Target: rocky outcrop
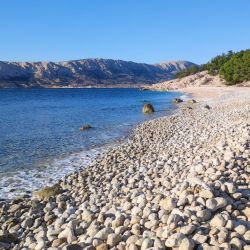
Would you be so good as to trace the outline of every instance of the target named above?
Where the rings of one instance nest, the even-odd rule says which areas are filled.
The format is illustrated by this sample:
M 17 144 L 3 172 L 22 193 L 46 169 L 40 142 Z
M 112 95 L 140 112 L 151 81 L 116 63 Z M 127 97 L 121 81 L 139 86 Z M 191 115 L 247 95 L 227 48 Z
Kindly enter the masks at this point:
M 185 61 L 168 62 L 154 65 L 119 60 L 103 59 L 83 59 L 85 60 L 80 60 L 57 62 L 0 62 L 0 87 L 60 87 L 66 87 L 107 86 L 113 85 L 124 86 L 132 85 L 137 86 L 144 84 L 151 84 L 174 78 L 175 74 L 181 70 L 186 69 L 194 65 L 193 63 Z

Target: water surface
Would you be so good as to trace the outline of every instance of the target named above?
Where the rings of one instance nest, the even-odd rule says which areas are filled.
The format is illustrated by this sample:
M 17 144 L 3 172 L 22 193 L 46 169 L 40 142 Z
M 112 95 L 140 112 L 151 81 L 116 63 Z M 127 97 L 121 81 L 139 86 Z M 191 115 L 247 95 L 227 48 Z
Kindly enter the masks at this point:
M 8 198 L 40 187 L 49 184 L 80 167 L 86 165 L 90 159 L 104 149 L 103 145 L 109 144 L 126 135 L 132 126 L 147 119 L 151 119 L 169 113 L 173 108 L 172 99 L 178 97 L 181 93 L 168 92 L 141 91 L 137 89 L 0 89 L 0 198 Z M 151 102 L 157 111 L 152 115 L 144 116 L 141 111 L 145 102 Z M 93 128 L 83 132 L 78 129 L 85 124 L 90 124 Z

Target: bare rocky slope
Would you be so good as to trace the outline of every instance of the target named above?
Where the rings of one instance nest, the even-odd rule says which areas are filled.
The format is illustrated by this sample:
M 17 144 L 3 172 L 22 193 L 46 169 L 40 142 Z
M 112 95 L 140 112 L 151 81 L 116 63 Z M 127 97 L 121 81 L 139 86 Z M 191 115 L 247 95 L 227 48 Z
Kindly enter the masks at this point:
M 83 59 L 85 60 L 80 60 L 57 62 L 8 62 L 0 61 L 0 87 L 5 88 L 9 88 L 22 87 L 26 88 L 33 87 L 75 87 L 98 86 L 109 86 L 113 85 L 126 86 L 130 85 L 137 86 L 144 84 L 151 84 L 167 80 L 174 78 L 175 74 L 181 70 L 186 69 L 196 64 L 186 61 L 175 61 L 152 65 L 127 61 L 107 59 Z
M 188 76 L 178 79 L 174 79 L 166 81 L 161 82 L 148 87 L 148 88 L 158 90 L 173 90 L 182 89 L 188 87 L 194 87 L 209 86 L 218 87 L 223 86 L 225 85 L 225 81 L 218 76 L 219 75 L 215 76 L 209 75 L 207 71 L 203 71 L 198 73 Z
M 215 76 L 211 75 L 206 71 L 202 71 L 195 74 L 181 78 L 177 79 L 173 79 L 157 83 L 150 86 L 146 86 L 144 87 L 148 89 L 159 90 L 175 90 L 193 87 L 207 87 L 205 86 L 214 87 L 221 87 L 226 85 L 226 83 L 224 79 L 223 79 L 218 75 Z M 250 81 L 246 81 L 236 85 L 234 86 L 240 87 L 249 87 L 250 85 Z

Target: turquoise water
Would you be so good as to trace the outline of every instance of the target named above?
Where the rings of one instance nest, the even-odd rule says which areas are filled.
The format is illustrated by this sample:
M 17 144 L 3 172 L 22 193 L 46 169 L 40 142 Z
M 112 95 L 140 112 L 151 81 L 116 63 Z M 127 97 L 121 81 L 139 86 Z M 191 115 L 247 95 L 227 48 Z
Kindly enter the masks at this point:
M 112 143 L 128 134 L 132 127 L 139 122 L 164 115 L 174 109 L 172 102 L 173 98 L 180 96 L 180 93 L 170 92 L 141 91 L 137 89 L 0 89 L 0 198 L 8 198 L 18 194 L 22 194 L 49 184 L 80 167 L 84 167 L 92 157 L 103 151 L 107 145 Z M 146 101 L 152 103 L 157 111 L 152 115 L 146 116 L 141 113 L 143 105 Z M 78 129 L 85 124 L 90 124 L 93 128 L 83 132 Z

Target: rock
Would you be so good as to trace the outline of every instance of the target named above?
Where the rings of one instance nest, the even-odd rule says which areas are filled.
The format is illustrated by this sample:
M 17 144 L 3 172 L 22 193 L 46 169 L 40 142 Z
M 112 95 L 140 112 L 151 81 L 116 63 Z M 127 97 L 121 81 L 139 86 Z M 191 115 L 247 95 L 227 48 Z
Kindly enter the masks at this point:
M 183 102 L 183 100 L 179 98 L 176 98 L 172 101 L 175 103 L 179 103 Z
M 177 203 L 175 199 L 173 198 L 168 198 L 161 200 L 159 205 L 164 209 L 168 211 L 172 211 L 177 205 Z
M 107 228 L 104 228 L 99 231 L 98 232 L 95 236 L 94 238 L 97 238 L 103 240 L 107 240 L 108 236 L 108 235 L 113 233 L 113 230 L 109 227 L 105 227 Z
M 81 215 L 82 220 L 88 223 L 91 222 L 92 222 L 92 221 L 94 217 L 93 213 L 90 211 L 86 209 L 84 209 Z M 88 229 L 89 232 L 91 229 Z M 93 227 L 95 226 L 93 225 L 92 225 Z
M 37 242 L 36 247 L 35 245 L 35 250 L 41 250 L 45 249 L 46 245 L 44 240 L 43 239 L 39 239 Z
M 32 218 L 28 218 L 24 220 L 21 224 L 22 227 L 24 228 L 28 228 L 32 227 L 32 226 L 34 222 Z
M 202 244 L 205 243 L 208 237 L 207 235 L 199 234 L 201 233 L 196 233 L 193 237 L 194 242 L 198 244 Z
M 238 238 L 235 237 L 231 239 L 230 244 L 232 247 L 238 250 L 240 250 L 244 247 L 241 246 L 243 246 L 242 241 Z
M 224 227 L 226 223 L 226 221 L 222 215 L 220 214 L 216 214 L 212 220 L 210 221 L 210 225 L 213 227 Z
M 117 245 L 121 240 L 121 236 L 117 234 L 113 233 L 111 234 L 109 234 L 107 238 L 107 244 L 111 247 L 113 247 Z
M 179 245 L 179 249 L 184 250 L 193 250 L 195 246 L 195 244 L 193 240 L 188 238 L 184 238 L 181 242 L 180 247 Z
M 215 211 L 226 206 L 227 204 L 227 200 L 225 198 L 221 197 L 215 197 L 217 198 L 212 198 L 207 200 L 206 203 L 207 208 L 211 210 L 211 211 Z
M 68 241 L 64 238 L 65 239 L 61 238 L 59 239 L 57 239 L 53 240 L 52 245 L 52 247 L 58 247 L 64 243 L 65 243 Z
M 127 238 L 129 239 L 126 240 L 126 244 L 129 245 L 135 243 L 136 243 L 139 238 L 137 235 L 133 235 Z
M 192 104 L 197 103 L 197 101 L 193 99 L 191 99 L 187 101 L 188 104 Z
M 75 240 L 75 236 L 73 231 L 72 228 L 66 227 L 60 234 L 59 232 L 58 238 L 61 239 L 59 238 L 63 238 L 67 239 L 67 241 L 69 244 L 73 242 Z
M 238 234 L 243 235 L 244 235 L 247 230 L 246 226 L 242 225 L 237 225 L 237 227 L 236 225 L 234 229 Z
M 51 197 L 54 197 L 62 192 L 62 189 L 60 185 L 58 184 L 56 184 L 50 187 L 46 187 L 43 189 L 39 191 L 37 191 L 33 193 L 33 197 L 39 199 L 39 200 L 43 200 L 43 199 L 47 200 Z
M 150 114 L 154 112 L 155 111 L 154 108 L 152 104 L 146 103 L 148 104 L 144 104 L 143 109 L 143 113 L 146 114 Z
M 11 245 L 7 243 L 0 242 L 0 248 L 1 250 L 5 250 L 6 249 L 7 250 L 11 248 Z
M 208 189 L 202 189 L 199 194 L 199 196 L 206 199 L 213 198 L 214 196 L 212 191 Z
M 137 246 L 133 243 L 128 246 L 128 250 L 139 250 Z
M 197 216 L 200 220 L 201 221 L 206 221 L 210 219 L 212 215 L 210 211 L 207 209 L 205 209 L 197 212 Z
M 148 238 L 147 238 L 145 239 L 144 239 L 141 246 L 141 250 L 145 250 L 151 247 L 153 247 L 153 240 Z
M 71 244 L 65 247 L 67 248 L 64 250 L 83 250 L 83 248 L 78 244 Z
M 102 244 L 97 246 L 96 249 L 97 250 L 108 250 L 108 245 L 106 243 L 102 243 Z
M 208 105 L 204 105 L 204 108 L 210 110 L 212 108 Z
M 9 243 L 7 244 L 14 243 L 18 243 L 19 241 L 19 240 L 16 234 L 6 233 L 2 235 L 0 235 L 0 242 L 5 243 Z
M 243 236 L 244 241 L 248 244 L 250 244 L 250 230 L 248 230 Z
M 168 247 L 179 247 L 182 241 L 185 237 L 185 235 L 181 233 L 176 233 L 172 235 L 165 241 L 165 246 Z
M 92 126 L 88 124 L 84 125 L 78 129 L 81 131 L 84 131 L 92 128 Z
M 232 183 L 227 182 L 226 184 L 225 182 L 225 185 L 227 188 L 228 193 L 232 194 L 236 192 L 236 188 L 234 184 Z
M 196 227 L 197 226 L 191 225 L 186 225 L 188 226 L 184 226 L 180 228 L 180 233 L 182 233 L 186 235 L 190 235 L 191 234 L 195 231 Z
M 8 211 L 10 213 L 14 213 L 18 211 L 23 208 L 23 205 L 19 203 L 20 204 L 13 204 Z

